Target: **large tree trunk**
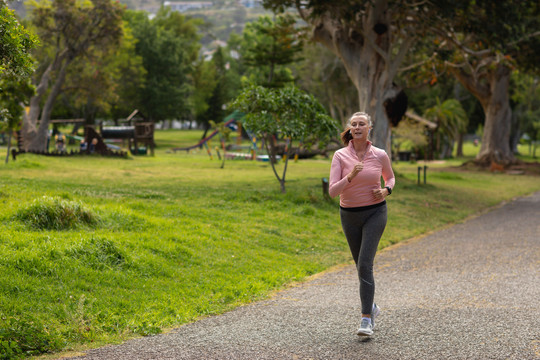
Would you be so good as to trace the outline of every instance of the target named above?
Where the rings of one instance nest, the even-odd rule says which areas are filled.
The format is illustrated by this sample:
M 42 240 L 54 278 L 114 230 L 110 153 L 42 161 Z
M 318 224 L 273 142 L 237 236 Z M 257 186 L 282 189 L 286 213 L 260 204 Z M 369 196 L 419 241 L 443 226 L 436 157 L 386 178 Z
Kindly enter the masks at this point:
M 64 50 L 56 57 L 54 61 L 50 64 L 42 75 L 36 88 L 35 95 L 31 97 L 30 102 L 29 111 L 23 115 L 23 124 L 21 130 L 24 150 L 29 151 L 44 151 L 47 143 L 48 127 L 54 101 L 59 93 L 65 77 L 65 73 L 70 61 L 66 59 L 67 50 Z M 49 87 L 52 75 L 60 68 L 60 70 L 52 90 L 49 94 L 42 112 L 41 105 L 41 101 Z
M 373 122 L 372 140 L 375 146 L 385 149 L 390 154 L 391 148 L 390 144 L 391 124 L 397 124 L 405 112 L 407 106 L 406 95 L 392 82 L 407 51 L 414 41 L 413 37 L 406 39 L 401 45 L 397 55 L 392 56 L 392 49 L 388 1 L 380 0 L 373 3 L 368 9 L 367 15 L 363 22 L 361 30 L 345 27 L 336 20 L 324 15 L 313 22 L 313 39 L 323 44 L 336 54 L 342 61 L 348 74 L 358 91 L 359 101 L 358 111 L 364 111 L 371 115 Z
M 485 120 L 483 136 L 480 150 L 476 157 L 475 162 L 482 165 L 487 166 L 493 162 L 504 165 L 507 165 L 515 162 L 515 157 L 510 148 L 510 134 L 512 118 L 512 113 L 509 100 L 509 85 L 511 69 L 505 65 L 497 64 L 488 74 L 486 78 L 486 84 L 481 83 L 478 79 L 473 79 L 473 77 L 458 69 L 452 70 L 458 79 L 480 102 L 484 110 L 485 116 Z

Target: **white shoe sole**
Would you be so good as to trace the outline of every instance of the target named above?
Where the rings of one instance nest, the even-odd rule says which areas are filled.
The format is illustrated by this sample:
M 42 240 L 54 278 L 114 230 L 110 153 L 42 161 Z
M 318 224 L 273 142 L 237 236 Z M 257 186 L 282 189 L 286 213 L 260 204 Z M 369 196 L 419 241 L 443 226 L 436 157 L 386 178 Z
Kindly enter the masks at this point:
M 371 330 L 363 329 L 359 329 L 356 334 L 359 336 L 371 336 L 373 335 L 373 331 Z

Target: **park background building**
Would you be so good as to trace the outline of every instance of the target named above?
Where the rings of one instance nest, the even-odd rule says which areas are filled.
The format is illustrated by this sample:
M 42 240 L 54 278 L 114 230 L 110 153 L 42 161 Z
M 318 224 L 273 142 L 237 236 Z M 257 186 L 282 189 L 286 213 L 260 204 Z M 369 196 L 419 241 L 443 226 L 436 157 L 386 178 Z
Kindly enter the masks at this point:
M 190 10 L 197 10 L 205 8 L 212 7 L 214 2 L 209 1 L 205 1 L 201 2 L 197 1 L 166 1 L 162 4 L 166 7 L 170 7 L 169 8 L 174 11 L 183 12 Z

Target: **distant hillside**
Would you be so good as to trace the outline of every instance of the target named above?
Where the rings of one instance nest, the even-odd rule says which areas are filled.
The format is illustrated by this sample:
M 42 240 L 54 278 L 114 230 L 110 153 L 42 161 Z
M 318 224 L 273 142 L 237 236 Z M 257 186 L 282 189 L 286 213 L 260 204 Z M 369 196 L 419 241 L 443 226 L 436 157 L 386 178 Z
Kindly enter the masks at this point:
M 182 12 L 183 14 L 203 19 L 210 24 L 203 37 L 202 42 L 206 46 L 216 40 L 227 41 L 231 32 L 241 33 L 246 23 L 254 20 L 264 14 L 271 15 L 271 13 L 263 8 L 259 0 L 201 0 L 196 2 L 211 2 L 213 6 L 200 9 L 193 9 Z M 128 9 L 146 11 L 150 14 L 155 14 L 164 3 L 181 3 L 181 1 L 161 0 L 120 0 L 120 3 L 125 4 Z M 29 2 L 28 0 L 13 0 L 9 2 L 9 7 L 14 9 L 21 18 L 25 18 L 27 14 L 27 10 L 25 4 Z

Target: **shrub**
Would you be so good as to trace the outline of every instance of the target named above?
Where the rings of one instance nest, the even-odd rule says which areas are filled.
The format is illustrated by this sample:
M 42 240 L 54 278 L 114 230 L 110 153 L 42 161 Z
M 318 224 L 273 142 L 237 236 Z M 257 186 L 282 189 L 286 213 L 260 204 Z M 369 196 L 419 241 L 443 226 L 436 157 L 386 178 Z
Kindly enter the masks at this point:
M 34 319 L 26 318 L 16 318 L 12 317 L 8 318 L 0 317 L 0 359 L 4 360 L 25 358 L 32 355 L 36 355 L 60 350 L 63 346 L 62 342 L 57 334 L 53 330 L 48 328 Z
M 27 207 L 22 209 L 17 212 L 16 217 L 18 220 L 22 221 L 34 229 L 43 230 L 62 230 L 75 228 L 81 225 L 91 226 L 98 223 L 98 217 L 81 203 L 76 201 L 65 200 L 47 196 L 43 196 L 42 198 L 36 199 Z

